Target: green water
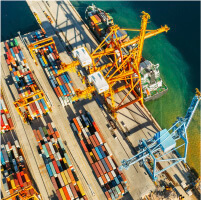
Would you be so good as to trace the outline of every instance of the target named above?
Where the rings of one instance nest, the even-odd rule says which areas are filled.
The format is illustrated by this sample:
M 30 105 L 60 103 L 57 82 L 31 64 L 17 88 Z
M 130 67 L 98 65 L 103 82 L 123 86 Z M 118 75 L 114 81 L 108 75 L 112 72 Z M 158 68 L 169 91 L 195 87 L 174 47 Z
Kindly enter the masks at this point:
M 100 8 L 101 8 L 112 15 L 115 23 L 124 28 L 140 28 L 140 13 L 143 9 L 151 15 L 151 19 L 147 29 L 155 29 L 167 23 L 172 29 L 166 34 L 161 34 L 146 40 L 145 41 L 143 52 L 143 56 L 154 63 L 160 63 L 160 68 L 161 76 L 167 85 L 169 89 L 167 93 L 160 99 L 144 103 L 162 128 L 170 128 L 175 121 L 177 117 L 181 117 L 185 116 L 187 110 L 195 93 L 195 87 L 199 88 L 200 84 L 200 62 L 199 58 L 200 46 L 200 34 L 199 30 L 200 20 L 199 2 L 190 3 L 188 2 L 118 2 L 114 1 L 106 2 L 95 1 L 95 5 Z M 189 147 L 187 160 L 190 167 L 196 170 L 200 175 L 200 106 L 198 108 L 188 130 Z M 93 2 L 73 2 L 73 4 L 83 18 L 86 7 Z M 133 36 L 136 34 L 130 32 L 129 35 Z

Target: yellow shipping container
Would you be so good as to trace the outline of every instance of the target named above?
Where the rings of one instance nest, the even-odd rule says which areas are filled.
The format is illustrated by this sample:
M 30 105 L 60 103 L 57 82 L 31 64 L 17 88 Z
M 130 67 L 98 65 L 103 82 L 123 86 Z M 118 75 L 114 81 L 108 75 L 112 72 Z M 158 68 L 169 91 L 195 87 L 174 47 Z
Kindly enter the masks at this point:
M 64 182 L 65 186 L 68 185 L 68 182 L 66 177 L 63 171 L 62 173 L 61 171 L 61 175 Z
M 83 197 L 85 194 L 85 193 L 83 189 L 80 181 L 78 179 L 77 184 L 78 186 Z
M 16 189 L 15 183 L 14 180 L 15 179 L 11 180 L 10 181 L 12 189 Z
M 71 183 L 71 180 L 69 175 L 67 171 L 68 170 L 64 170 L 64 173 L 68 183 Z
M 62 85 L 58 77 L 56 79 L 59 85 Z
M 95 24 L 99 23 L 98 22 L 97 19 L 93 16 L 90 17 L 91 19 L 94 23 Z
M 64 193 L 62 188 L 59 189 L 62 199 L 65 200 L 66 200 L 66 197 Z
M 44 56 L 42 56 L 42 58 L 45 64 L 47 64 L 47 62 Z

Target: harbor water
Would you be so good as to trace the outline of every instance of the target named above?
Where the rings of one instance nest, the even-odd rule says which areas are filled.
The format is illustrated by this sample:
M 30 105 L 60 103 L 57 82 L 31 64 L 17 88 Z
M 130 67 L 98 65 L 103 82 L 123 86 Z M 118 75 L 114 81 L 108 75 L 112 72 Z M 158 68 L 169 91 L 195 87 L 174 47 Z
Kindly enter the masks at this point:
M 106 2 L 102 1 L 96 1 L 95 5 L 110 13 L 113 17 L 115 23 L 124 28 L 139 28 L 141 20 L 140 15 L 143 10 L 149 13 L 151 17 L 147 29 L 156 29 L 162 25 L 166 24 L 170 27 L 170 31 L 166 34 L 161 34 L 146 40 L 144 45 L 143 56 L 153 63 L 160 63 L 160 68 L 161 76 L 163 80 L 167 85 L 169 89 L 165 95 L 157 100 L 144 103 L 162 128 L 170 128 L 175 121 L 177 117 L 181 117 L 185 116 L 186 112 L 195 93 L 195 88 L 200 86 L 200 2 L 150 2 L 144 1 L 140 2 L 128 1 L 127 2 L 117 1 Z M 1 41 L 17 36 L 17 31 L 21 31 L 22 34 L 38 29 L 39 27 L 26 2 L 13 2 L 10 1 L 1 3 L 2 15 L 2 19 L 1 28 L 2 32 Z M 187 131 L 189 142 L 188 157 L 187 161 L 191 168 L 195 169 L 198 174 L 200 173 L 200 111 L 201 107 L 199 106 Z M 76 8 L 80 15 L 84 19 L 85 10 L 87 6 L 92 4 L 92 1 L 71 1 Z M 135 36 L 138 33 L 128 32 L 131 37 Z

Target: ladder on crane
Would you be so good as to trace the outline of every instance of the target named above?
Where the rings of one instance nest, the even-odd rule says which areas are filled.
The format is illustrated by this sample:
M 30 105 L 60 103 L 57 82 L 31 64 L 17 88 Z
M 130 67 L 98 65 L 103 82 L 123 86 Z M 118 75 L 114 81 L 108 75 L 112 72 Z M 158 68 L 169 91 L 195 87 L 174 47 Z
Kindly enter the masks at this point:
M 122 160 L 122 166 L 119 166 L 120 170 L 127 169 L 131 166 L 139 162 L 144 166 L 148 173 L 155 182 L 159 174 L 165 171 L 180 162 L 186 163 L 188 145 L 187 130 L 188 127 L 198 106 L 199 102 L 201 98 L 201 94 L 197 88 L 196 90 L 196 94 L 193 98 L 191 103 L 184 118 L 179 117 L 177 120 L 169 130 L 165 129 L 155 134 L 154 137 L 148 140 L 142 139 L 139 144 L 140 152 L 131 158 L 126 160 Z M 183 156 L 175 157 L 174 159 L 173 155 L 169 155 L 174 151 L 175 151 L 184 146 L 184 152 Z M 173 162 L 164 168 L 161 168 L 158 172 L 157 167 L 157 163 L 166 162 L 166 161 Z M 178 146 L 176 146 L 176 141 L 180 139 L 184 142 Z M 157 155 L 159 152 L 160 156 L 158 158 Z M 154 162 L 150 163 L 151 159 Z M 164 159 L 164 155 L 165 157 L 167 159 Z

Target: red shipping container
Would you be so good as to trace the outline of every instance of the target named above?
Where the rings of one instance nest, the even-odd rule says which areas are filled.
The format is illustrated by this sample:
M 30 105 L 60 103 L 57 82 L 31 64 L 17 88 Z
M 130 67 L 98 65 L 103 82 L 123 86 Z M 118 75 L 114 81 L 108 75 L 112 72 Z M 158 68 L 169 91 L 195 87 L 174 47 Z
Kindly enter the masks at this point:
M 95 149 L 93 147 L 92 151 L 97 161 L 100 160 L 100 159 Z
M 59 191 L 59 189 L 57 189 L 56 192 L 57 196 L 59 200 L 63 200 Z
M 102 174 L 103 176 L 103 172 L 101 168 L 98 163 L 97 161 L 95 164 L 95 165 L 101 176 Z
M 74 186 L 71 182 L 69 185 L 71 190 L 73 194 L 75 199 L 79 197 L 78 196 Z
M 66 200 L 71 200 L 71 199 L 65 186 L 63 187 L 62 188 L 66 197 Z
M 60 97 L 61 96 L 56 86 L 54 89 L 57 96 Z
M 29 103 L 30 108 L 34 116 L 35 116 L 36 113 L 33 107 L 33 104 L 31 103 Z
M 92 167 L 97 177 L 100 177 L 100 174 L 97 169 L 95 165 L 96 164 L 92 164 Z
M 54 131 L 52 127 L 51 123 L 49 123 L 47 124 L 49 129 L 52 135 L 54 132 Z
M 111 200 L 111 197 L 108 191 L 106 191 L 105 194 L 108 200 Z
M 6 59 L 7 66 L 8 65 L 10 65 L 10 63 L 9 59 Z
M 94 135 L 96 134 L 92 135 L 93 138 L 97 146 L 101 145 L 100 144 L 96 136 Z
M 8 52 L 6 52 L 7 58 L 10 62 L 11 58 Z
M 55 160 L 52 161 L 54 167 L 57 174 L 60 173 L 59 169 Z
M 72 183 L 75 184 L 76 182 L 74 177 L 72 173 L 70 168 L 68 168 L 67 171 Z
M 111 172 L 109 172 L 107 173 L 110 179 L 113 180 L 114 178 Z
M 54 175 L 53 177 L 52 175 L 51 180 L 56 191 L 58 189 L 58 185 L 57 185 Z
M 52 153 L 48 143 L 45 143 L 45 146 L 47 150 L 49 155 L 52 155 Z
M 63 96 L 63 94 L 60 88 L 61 87 L 57 87 L 57 91 L 58 90 L 60 95 Z
M 65 85 L 67 89 L 70 94 L 72 93 L 67 83 L 65 83 Z
M 9 50 L 9 46 L 7 42 L 4 42 L 6 49 Z
M 125 183 L 126 182 L 127 182 L 125 175 L 122 173 L 120 175 Z
M 31 195 L 32 196 L 35 194 L 34 189 L 31 189 L 29 190 Z
M 93 147 L 97 147 L 97 146 L 92 136 L 89 136 L 89 138 L 93 145 Z
M 104 159 L 107 165 L 110 170 L 114 170 L 113 169 L 108 159 L 105 157 Z
M 77 129 L 79 134 L 81 133 L 81 129 L 76 119 L 77 118 L 73 118 L 73 121 Z
M 46 112 L 44 108 L 42 103 L 40 102 L 39 101 L 39 105 L 44 115 Z
M 101 161 L 98 161 L 99 164 L 104 174 L 107 172 L 104 167 Z
M 124 190 L 121 184 L 118 185 L 118 186 L 122 194 L 124 194 Z
M 83 197 L 84 200 L 88 200 L 87 196 L 85 194 Z
M 40 140 L 39 138 L 36 130 L 33 130 L 33 132 L 37 142 L 41 141 Z
M 59 76 L 58 75 L 59 81 L 60 81 L 63 86 L 64 84 L 64 83 L 61 77 Z
M 20 172 L 16 173 L 17 178 L 21 187 L 23 187 L 23 183 L 20 173 L 18 173 Z
M 41 140 L 42 142 L 43 138 L 39 130 L 37 130 L 37 132 L 40 142 Z
M 88 152 L 88 150 L 83 140 L 80 140 L 80 142 L 85 152 Z
M 93 161 L 89 153 L 90 152 L 85 152 L 88 159 L 91 165 L 92 163 L 93 165 Z
M 104 175 L 101 176 L 101 177 L 105 185 L 107 182 L 107 181 Z
M 101 20 L 98 15 L 93 15 L 96 19 L 98 22 L 99 24 L 101 21 Z
M 55 131 L 55 134 L 58 139 L 60 136 L 58 131 Z
M 94 121 L 93 123 L 92 123 L 97 132 L 99 133 L 100 131 L 98 127 Z
M 41 151 L 43 148 L 40 142 L 39 141 L 38 145 Z
M 47 128 L 48 135 L 51 136 L 52 135 L 49 128 L 48 130 Z

